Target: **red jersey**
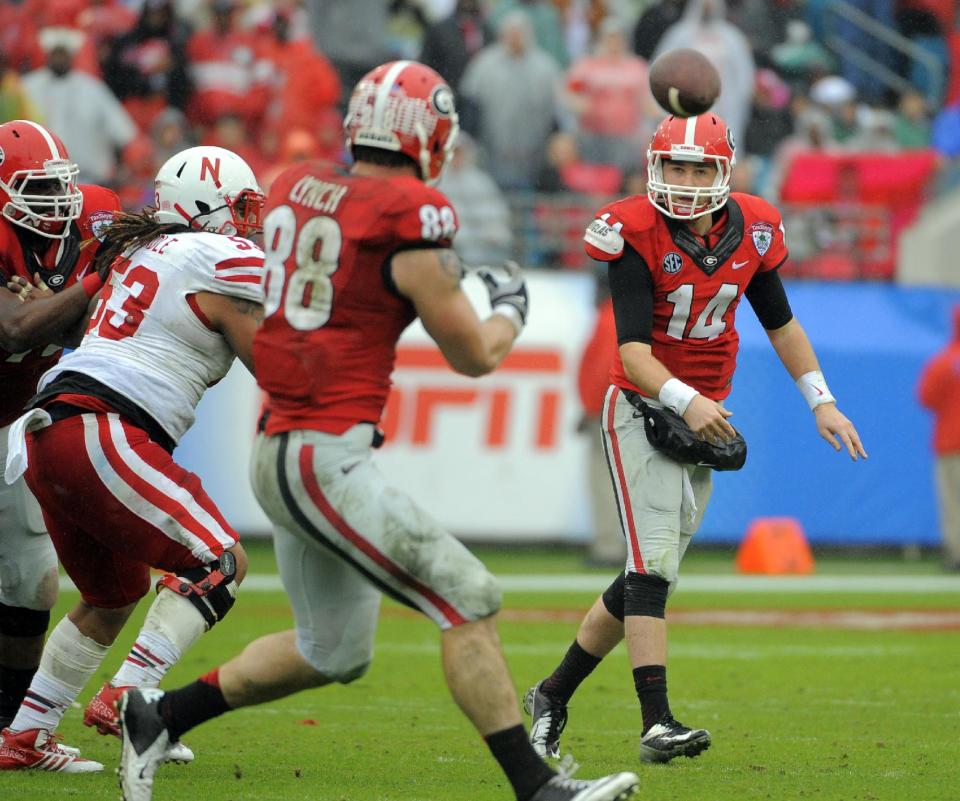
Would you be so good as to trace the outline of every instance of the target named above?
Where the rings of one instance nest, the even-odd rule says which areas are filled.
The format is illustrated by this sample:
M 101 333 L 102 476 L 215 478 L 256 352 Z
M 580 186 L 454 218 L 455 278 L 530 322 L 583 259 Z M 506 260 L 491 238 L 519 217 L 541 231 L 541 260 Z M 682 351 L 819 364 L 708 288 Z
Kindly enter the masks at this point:
M 754 273 L 776 269 L 788 258 L 780 214 L 771 204 L 756 196 L 733 192 L 725 206 L 725 219 L 708 232 L 706 241 L 692 232 L 685 221 L 674 220 L 659 212 L 645 196 L 633 196 L 605 206 L 587 231 L 585 250 L 594 259 L 611 262 L 622 257 L 626 243 L 640 255 L 641 269 L 649 269 L 653 292 L 652 353 L 673 375 L 713 400 L 721 400 L 729 395 L 740 340 L 735 327 L 735 311 Z M 640 391 L 626 375 L 618 353 L 610 374 L 611 382 L 623 388 Z
M 936 455 L 960 454 L 960 305 L 954 309 L 954 337 L 951 343 L 927 362 L 922 371 L 918 386 L 918 394 L 920 403 L 935 414 L 933 447 Z
M 390 388 L 397 342 L 404 329 L 417 317 L 413 305 L 393 289 L 388 266 L 394 252 L 414 248 L 449 247 L 458 223 L 452 206 L 443 194 L 413 177 L 379 178 L 351 175 L 332 165 L 309 161 L 286 170 L 274 181 L 265 209 L 265 318 L 254 339 L 255 372 L 259 385 L 268 393 L 266 433 L 273 434 L 294 429 L 311 429 L 339 435 L 358 422 L 379 422 Z
M 30 234 L 0 216 L 0 273 L 8 277 L 21 276 L 33 282 L 34 273 L 39 272 L 47 285 L 55 292 L 70 286 L 88 273 L 98 249 L 104 226 L 112 220 L 113 213 L 120 209 L 119 199 L 113 191 L 93 184 L 78 187 L 84 196 L 81 216 L 71 224 L 71 234 L 64 239 L 48 239 Z M 12 354 L 0 349 L 0 384 L 3 388 L 0 398 L 0 426 L 6 426 L 22 414 L 25 403 L 36 393 L 39 377 L 59 360 L 62 350 L 60 345 L 52 344 L 45 347 L 22 353 Z M 39 243 L 39 250 L 26 250 L 22 242 Z
M 598 308 L 593 332 L 581 355 L 578 371 L 578 386 L 581 403 L 586 415 L 594 417 L 601 417 L 606 392 L 610 382 L 609 377 L 617 351 L 615 318 L 612 301 L 608 298 Z

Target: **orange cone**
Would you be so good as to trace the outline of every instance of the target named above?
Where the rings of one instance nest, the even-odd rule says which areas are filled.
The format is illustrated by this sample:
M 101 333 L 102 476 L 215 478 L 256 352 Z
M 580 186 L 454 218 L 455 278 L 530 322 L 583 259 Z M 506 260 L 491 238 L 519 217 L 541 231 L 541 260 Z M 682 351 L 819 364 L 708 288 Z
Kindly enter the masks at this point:
M 799 521 L 789 517 L 767 517 L 754 520 L 749 527 L 736 555 L 736 568 L 741 573 L 780 574 L 808 574 L 814 572 L 814 558 Z

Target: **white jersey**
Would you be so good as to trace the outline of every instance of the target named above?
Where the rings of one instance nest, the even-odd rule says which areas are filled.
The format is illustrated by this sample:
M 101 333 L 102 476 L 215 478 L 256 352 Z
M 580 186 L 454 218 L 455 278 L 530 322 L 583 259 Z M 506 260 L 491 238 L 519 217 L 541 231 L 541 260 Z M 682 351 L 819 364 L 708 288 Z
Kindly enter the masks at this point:
M 235 354 L 221 334 L 209 328 L 193 295 L 200 292 L 211 292 L 262 303 L 263 251 L 247 239 L 206 232 L 191 232 L 162 237 L 115 262 L 109 283 L 103 291 L 80 346 L 40 378 L 41 391 L 59 374 L 68 371 L 88 375 L 124 396 L 148 413 L 176 443 L 195 421 L 195 408 L 206 389 L 221 379 L 230 368 Z

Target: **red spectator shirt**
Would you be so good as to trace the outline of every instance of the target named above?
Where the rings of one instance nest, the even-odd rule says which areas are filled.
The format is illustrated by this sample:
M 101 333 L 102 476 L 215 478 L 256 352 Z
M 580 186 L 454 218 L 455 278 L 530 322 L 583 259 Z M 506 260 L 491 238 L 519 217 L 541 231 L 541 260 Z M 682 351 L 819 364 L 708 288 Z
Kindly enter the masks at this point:
M 198 31 L 189 39 L 186 52 L 195 89 L 187 107 L 187 116 L 193 122 L 199 124 L 212 124 L 224 115 L 235 115 L 248 122 L 257 122 L 262 116 L 269 101 L 269 87 L 263 80 L 257 58 L 260 49 L 254 32 L 243 30 L 232 30 L 222 35 L 211 29 Z
M 593 332 L 582 353 L 578 370 L 578 388 L 582 407 L 586 416 L 601 417 L 605 395 L 610 383 L 609 378 L 617 352 L 617 341 L 615 319 L 612 301 L 607 298 L 598 309 Z
M 745 290 L 755 273 L 778 268 L 788 256 L 779 212 L 769 203 L 752 195 L 732 193 L 725 207 L 724 215 L 706 236 L 709 244 L 692 232 L 686 222 L 670 219 L 656 209 L 645 196 L 632 196 L 603 207 L 585 236 L 587 254 L 594 259 L 613 263 L 623 255 L 623 241 L 635 249 L 652 278 L 653 302 L 652 353 L 673 375 L 713 400 L 721 400 L 729 395 L 740 340 L 735 327 L 735 312 Z M 626 389 L 642 391 L 628 379 L 618 353 L 610 374 L 612 383 Z M 611 231 L 622 236 L 619 252 L 614 244 L 618 239 Z
M 452 205 L 443 194 L 412 177 L 378 178 L 350 175 L 338 167 L 320 162 L 307 162 L 289 168 L 274 181 L 265 211 L 265 318 L 254 339 L 255 372 L 259 384 L 268 395 L 266 433 L 274 434 L 295 429 L 311 429 L 339 435 L 359 422 L 379 422 L 390 388 L 398 338 L 417 315 L 411 303 L 392 288 L 388 265 L 393 254 L 404 249 L 450 246 L 458 224 Z
M 18 227 L 0 216 L 0 270 L 6 277 L 21 276 L 33 282 L 33 274 L 39 271 L 47 285 L 56 292 L 72 285 L 89 273 L 105 227 L 120 207 L 118 196 L 109 189 L 93 185 L 79 186 L 84 198 L 80 218 L 72 224 L 71 234 L 65 240 L 36 238 L 46 247 L 41 254 L 25 253 L 17 234 Z M 22 414 L 24 405 L 36 393 L 39 377 L 58 361 L 62 352 L 61 345 L 51 344 L 44 347 L 21 353 L 13 354 L 0 350 L 0 426 L 6 426 Z
M 921 404 L 932 412 L 935 416 L 933 445 L 935 453 L 940 456 L 952 454 L 960 454 L 960 305 L 954 309 L 954 326 L 953 341 L 925 364 L 918 385 L 918 394 Z

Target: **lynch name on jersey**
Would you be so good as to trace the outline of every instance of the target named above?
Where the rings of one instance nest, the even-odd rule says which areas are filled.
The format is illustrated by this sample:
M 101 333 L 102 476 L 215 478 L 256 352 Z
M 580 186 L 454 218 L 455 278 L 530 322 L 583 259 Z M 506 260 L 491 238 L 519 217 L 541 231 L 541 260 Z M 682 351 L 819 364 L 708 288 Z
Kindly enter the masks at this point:
M 300 205 L 328 214 L 335 213 L 339 204 L 348 190 L 347 186 L 316 179 L 312 176 L 305 176 L 294 184 L 289 193 L 289 200 Z

